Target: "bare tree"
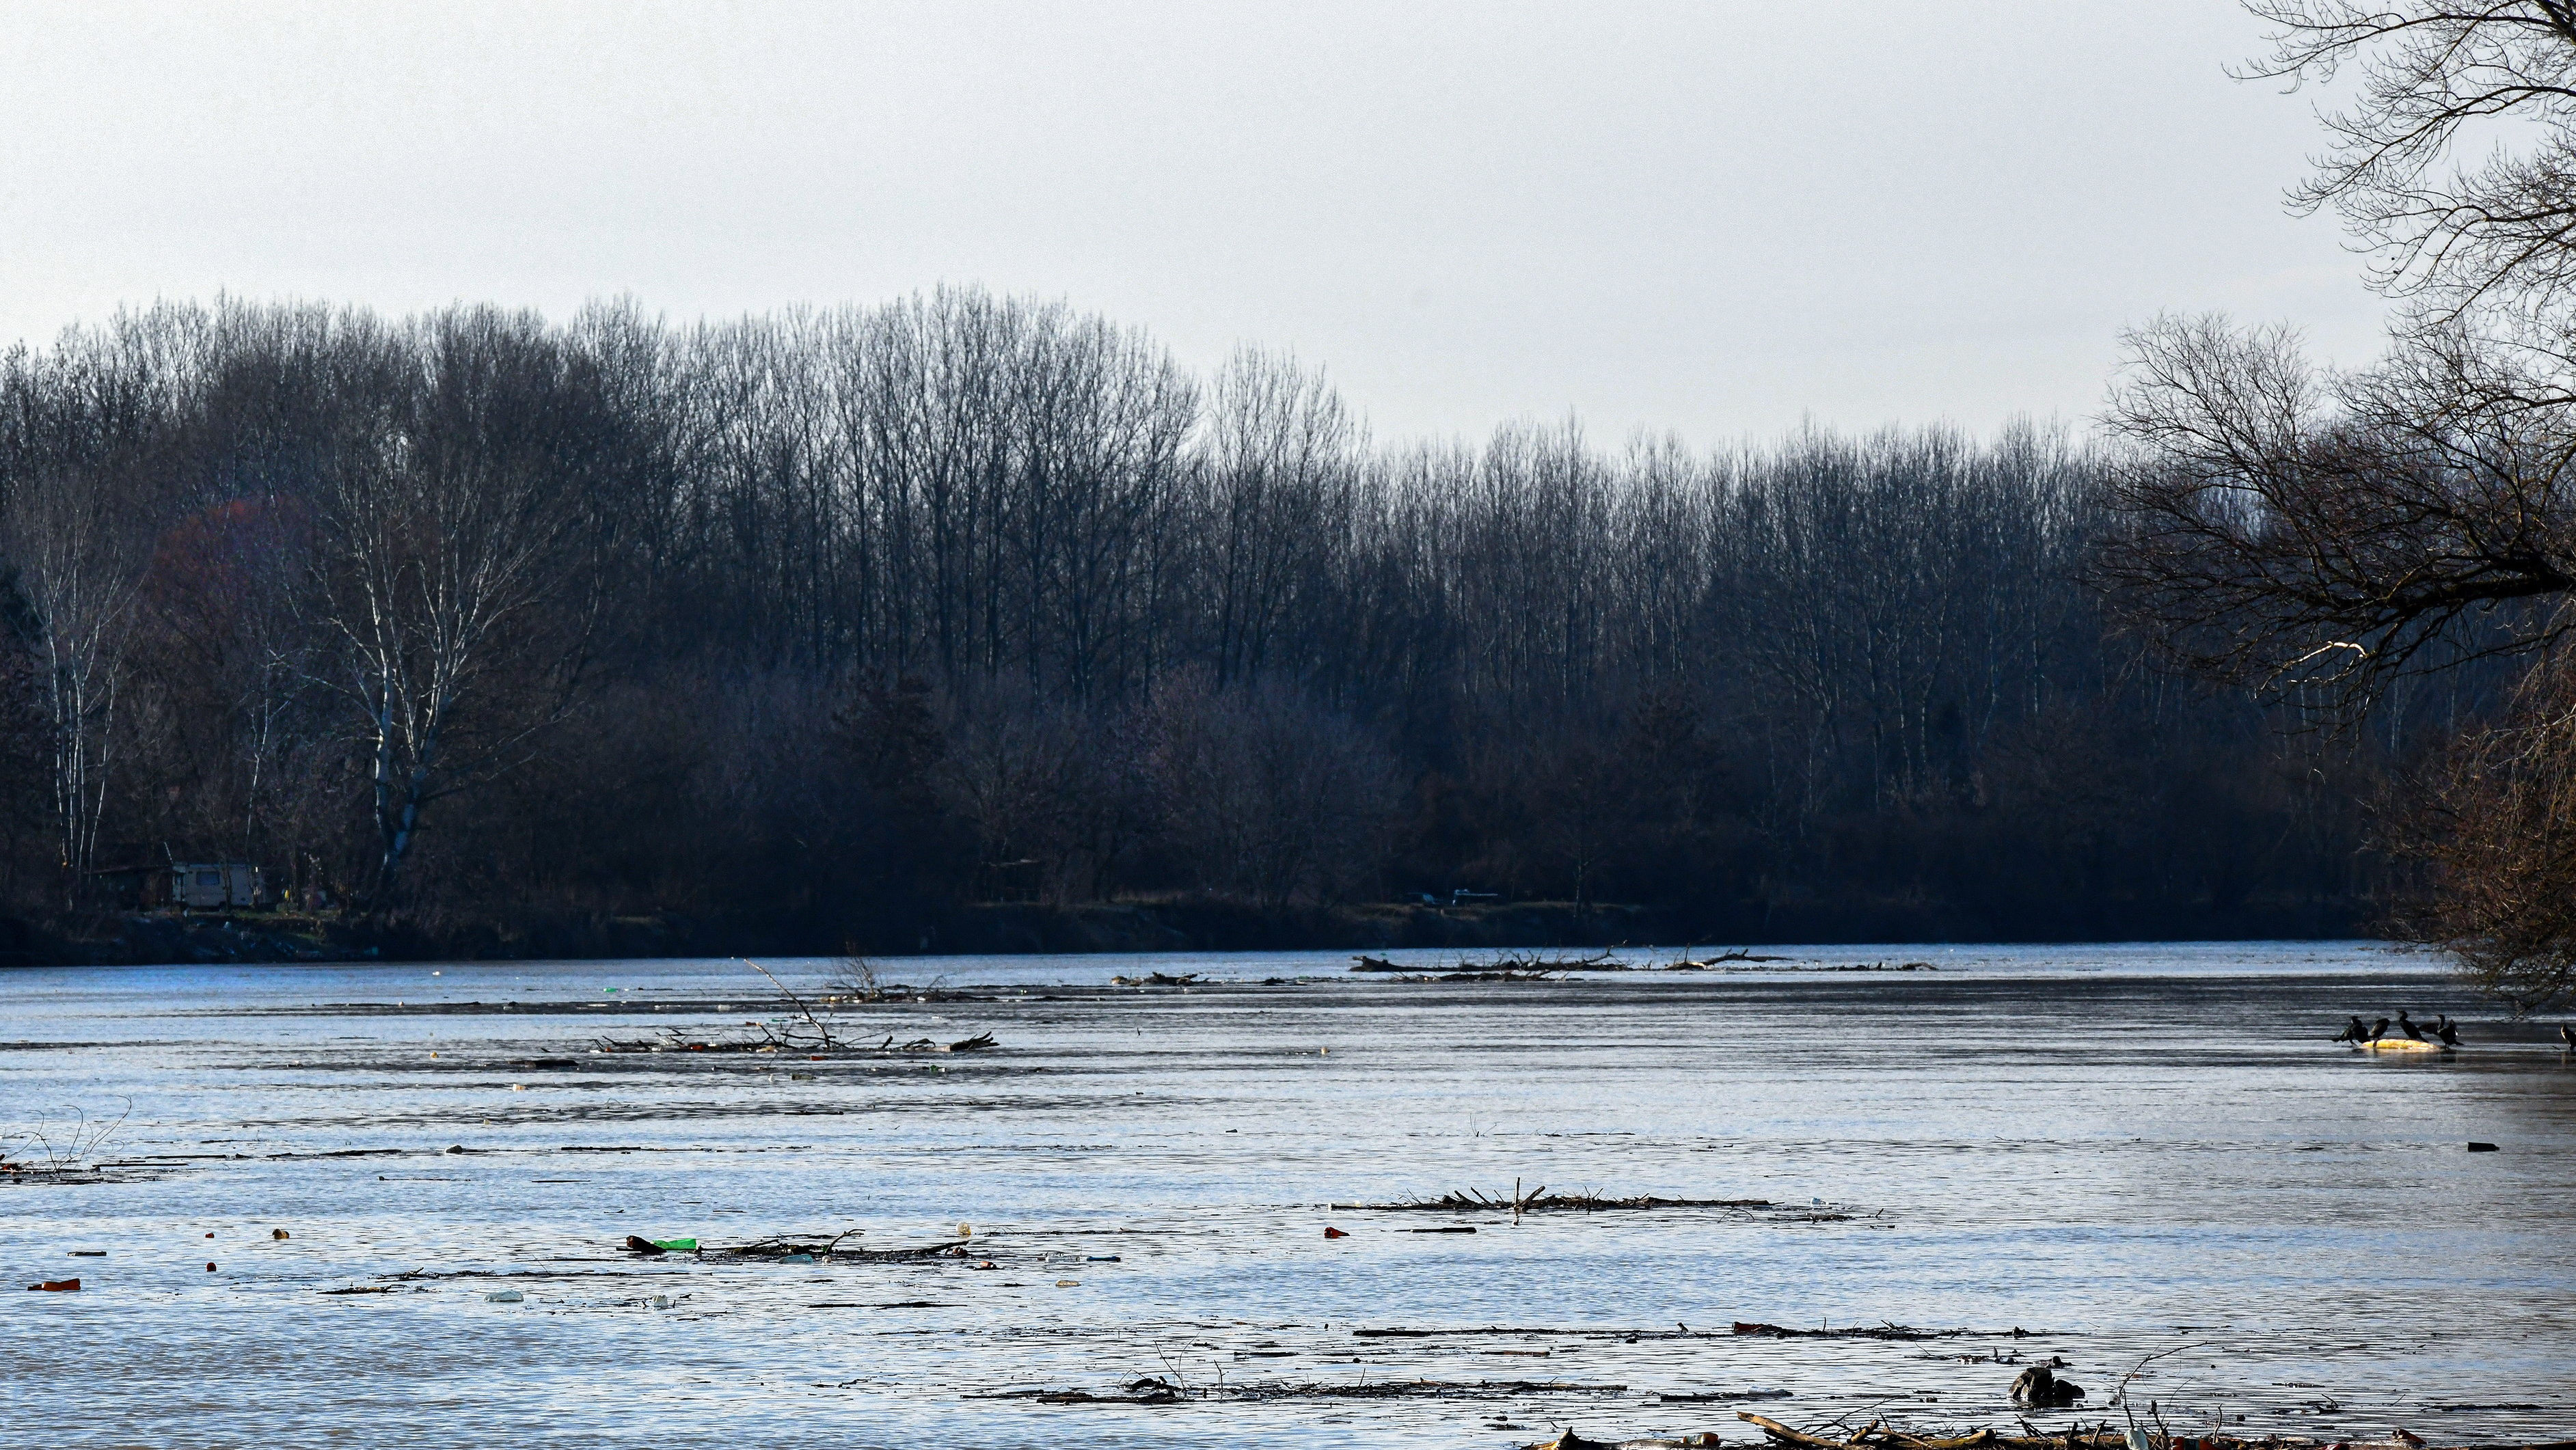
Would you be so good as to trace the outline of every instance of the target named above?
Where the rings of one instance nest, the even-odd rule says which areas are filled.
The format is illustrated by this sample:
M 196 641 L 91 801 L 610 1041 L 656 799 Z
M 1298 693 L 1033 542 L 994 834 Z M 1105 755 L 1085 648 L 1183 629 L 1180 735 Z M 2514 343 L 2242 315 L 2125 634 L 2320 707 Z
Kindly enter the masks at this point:
M 1320 372 L 1306 373 L 1293 359 L 1240 350 L 1216 378 L 1202 453 L 1213 606 L 1213 652 L 1218 683 L 1258 677 L 1268 669 L 1293 622 L 1327 584 L 1334 556 L 1343 545 L 1360 431 Z
M 2557 0 L 2367 5 L 2350 0 L 2254 0 L 2248 7 L 2275 25 L 2273 52 L 2246 73 L 2301 83 L 2359 70 L 2357 99 L 2323 118 L 2332 146 L 2291 199 L 2300 209 L 2336 208 L 2374 260 L 2373 284 L 2411 303 L 2379 364 L 2340 375 L 2311 366 L 2285 328 L 2237 330 L 2220 318 L 2164 319 L 2133 335 L 2106 422 L 2128 444 L 2114 482 L 2120 523 L 2100 559 L 2125 620 L 2189 667 L 2351 720 L 2409 677 L 2494 659 L 2538 660 L 2504 725 L 2470 732 L 2393 844 L 2430 868 L 2436 890 L 2403 923 L 2419 938 L 2450 950 L 2474 978 L 2517 999 L 2559 992 L 2576 927 L 2548 906 L 2572 833 L 2560 787 L 2576 743 L 2559 722 L 2569 699 L 2560 681 L 2576 577 L 2576 249 L 2576 9 Z M 2456 159 L 2467 141 L 2490 143 L 2483 161 Z
M 520 764 L 545 728 L 561 719 L 584 672 L 601 602 L 596 553 L 607 525 L 594 484 L 601 438 L 582 359 L 543 334 L 531 318 L 466 310 L 431 318 L 402 339 L 417 360 L 407 387 L 386 402 L 385 427 L 323 479 L 317 514 L 311 609 L 332 647 L 319 680 L 356 710 L 367 755 L 377 852 L 371 892 L 379 906 L 391 900 L 427 806 Z
M 2541 1008 L 2576 991 L 2576 670 L 2560 651 L 2546 657 L 2525 677 L 2504 721 L 2466 733 L 2438 758 L 2398 825 L 2402 846 L 2427 868 L 2428 877 L 2397 916 L 2409 937 L 2449 952 L 2473 982 L 2505 999 L 2519 1013 Z
M 77 475 L 48 479 L 15 493 L 0 524 L 0 538 L 13 565 L 12 589 L 23 603 L 19 622 L 42 665 L 40 677 L 52 749 L 52 788 L 65 888 L 70 891 L 92 864 L 114 759 L 116 708 L 144 560 L 143 544 Z
M 2297 207 L 2336 207 L 2376 261 L 2378 286 L 2423 303 L 2404 320 L 2389 358 L 2356 375 L 2328 375 L 2309 364 L 2285 329 L 2232 330 L 2222 318 L 2164 319 L 2133 335 L 2108 422 L 2133 445 L 2119 484 L 2128 526 L 2106 561 L 2136 620 L 2198 668 L 2263 685 L 2331 684 L 2355 702 L 2410 668 L 2545 643 L 2562 627 L 2556 607 L 2515 608 L 2566 593 L 2576 573 L 2566 470 L 2576 431 L 2576 341 L 2567 307 L 2576 273 L 2576 8 L 2557 0 L 2378 5 L 2349 0 L 2251 0 L 2249 8 L 2275 26 L 2272 52 L 2244 73 L 2299 83 L 2359 70 L 2355 101 L 2322 117 L 2332 146 L 2291 198 Z M 2482 161 L 2454 160 L 2468 140 L 2494 143 Z
M 12 602 L 9 620 L 36 658 L 52 759 L 52 802 L 64 891 L 74 893 L 94 861 L 116 756 L 118 703 L 163 491 L 151 457 L 167 423 L 171 380 L 187 342 L 184 317 L 167 311 L 120 317 L 103 330 L 69 333 L 52 355 L 12 357 L 0 386 L 10 410 L 0 460 L 0 562 Z
M 2417 334 L 2376 369 L 2341 377 L 2320 373 L 2283 329 L 2233 330 L 2221 318 L 2167 319 L 2130 337 L 2131 358 L 2105 421 L 2134 447 L 2119 463 L 2116 497 L 2127 527 L 2111 541 L 2102 562 L 2132 621 L 2192 665 L 2229 680 L 2275 689 L 2325 685 L 2348 703 L 2363 703 L 2392 676 L 2481 655 L 2524 650 L 2556 637 L 2567 621 L 2555 607 L 2516 608 L 2564 594 L 2576 580 L 2576 416 L 2561 385 L 2531 365 L 2535 350 L 2448 327 Z
M 2563 0 L 2489 0 L 2465 5 L 2426 0 L 2249 0 L 2248 9 L 2275 26 L 2272 51 L 2239 74 L 2292 82 L 2332 80 L 2348 66 L 2360 71 L 2353 104 L 2320 116 L 2332 141 L 2313 175 L 2289 192 L 2298 209 L 2336 208 L 2375 259 L 2374 282 L 2393 294 L 2423 297 L 2433 320 L 2450 320 L 2478 304 L 2535 297 L 2554 303 L 2576 280 L 2576 45 L 2576 7 Z M 2492 145 L 2483 160 L 2454 164 L 2464 139 Z

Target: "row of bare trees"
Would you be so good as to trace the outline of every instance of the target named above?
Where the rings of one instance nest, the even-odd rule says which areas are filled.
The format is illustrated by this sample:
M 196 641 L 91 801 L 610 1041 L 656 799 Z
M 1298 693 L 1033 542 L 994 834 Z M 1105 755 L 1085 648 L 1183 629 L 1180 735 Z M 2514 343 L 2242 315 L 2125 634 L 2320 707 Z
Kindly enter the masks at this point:
M 957 901 L 1213 895 L 1263 909 L 1454 890 L 1675 905 L 1717 930 L 2071 933 L 2347 927 L 2371 885 L 2351 802 L 2400 738 L 2281 738 L 2261 705 L 2144 668 L 2078 576 L 2117 521 L 2103 463 L 2042 428 L 1980 441 L 1941 428 L 1699 453 L 1666 439 L 1599 447 L 1575 425 L 1506 427 L 1482 444 L 1378 445 L 1318 371 L 1249 351 L 1201 378 L 1137 332 L 1057 307 L 953 290 L 884 305 L 681 327 L 607 305 L 560 324 L 478 307 L 401 320 L 312 306 L 156 306 L 0 360 L 0 553 L 10 646 L 0 684 L 8 890 L 21 913 L 102 906 L 101 870 L 193 852 L 249 856 L 282 882 L 461 932 L 515 913 L 686 913 L 911 943 Z
M 617 536 L 606 467 L 620 433 L 590 358 L 531 319 L 469 310 L 397 325 L 318 308 L 160 308 L 7 360 L 0 458 L 11 618 L 47 719 L 41 751 L 53 777 L 61 888 L 71 896 L 98 862 L 122 746 L 183 763 L 168 792 L 226 796 L 238 809 L 237 850 L 302 849 L 288 823 L 315 830 L 342 802 L 312 798 L 334 773 L 361 777 L 369 841 L 363 870 L 333 841 L 343 874 L 375 897 L 393 893 L 426 806 L 513 768 L 569 704 L 587 660 Z

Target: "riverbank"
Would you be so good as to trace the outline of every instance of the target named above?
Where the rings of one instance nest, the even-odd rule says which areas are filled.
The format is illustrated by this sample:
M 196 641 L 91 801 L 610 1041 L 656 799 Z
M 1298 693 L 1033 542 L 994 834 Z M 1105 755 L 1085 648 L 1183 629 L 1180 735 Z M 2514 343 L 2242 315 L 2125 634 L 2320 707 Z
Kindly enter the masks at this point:
M 1077 904 L 978 903 L 859 921 L 833 916 L 662 913 L 646 915 L 524 909 L 471 919 L 398 917 L 388 922 L 274 912 L 106 914 L 37 923 L 0 918 L 0 965 L 142 965 L 227 962 L 648 959 L 748 955 L 917 955 L 1565 948 L 1647 943 L 1762 943 L 2302 940 L 2348 939 L 2364 935 L 2368 914 L 2358 903 L 2250 903 L 2223 910 L 2182 911 L 2136 903 L 2101 903 L 2042 921 L 2005 921 L 1916 902 L 1682 907 L 1536 901 L 1439 906 L 1405 903 L 1270 907 L 1216 897 Z

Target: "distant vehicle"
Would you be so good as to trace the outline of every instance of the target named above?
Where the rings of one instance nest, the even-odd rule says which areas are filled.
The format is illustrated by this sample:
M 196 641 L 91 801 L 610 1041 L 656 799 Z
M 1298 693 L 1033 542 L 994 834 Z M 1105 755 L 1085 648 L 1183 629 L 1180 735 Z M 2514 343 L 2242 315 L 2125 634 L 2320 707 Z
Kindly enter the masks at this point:
M 221 862 L 217 863 L 173 863 L 170 868 L 172 900 L 183 908 L 205 910 L 259 907 L 267 901 L 261 869 L 248 863 Z

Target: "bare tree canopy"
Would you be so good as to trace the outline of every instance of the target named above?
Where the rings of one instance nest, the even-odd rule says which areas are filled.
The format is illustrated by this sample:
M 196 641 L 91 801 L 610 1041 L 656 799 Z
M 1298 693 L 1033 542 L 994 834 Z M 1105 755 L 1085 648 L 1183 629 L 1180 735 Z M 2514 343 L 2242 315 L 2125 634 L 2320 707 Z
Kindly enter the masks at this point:
M 2292 204 L 2337 209 L 2373 260 L 2373 283 L 2408 302 L 2378 363 L 2343 373 L 2315 367 L 2287 328 L 2236 328 L 2222 318 L 2163 318 L 2131 335 L 2107 411 L 2115 523 L 2096 560 L 2120 621 L 2193 670 L 2356 720 L 2417 677 L 2503 660 L 2521 675 L 2498 719 L 2476 714 L 2387 841 L 2422 870 L 2398 928 L 2453 955 L 2475 978 L 2526 1008 L 2568 991 L 2576 925 L 2559 910 L 2576 823 L 2560 798 L 2576 739 L 2564 727 L 2576 602 L 2576 49 L 2576 8 L 2553 0 L 2375 6 L 2344 0 L 2255 0 L 2248 7 L 2275 25 L 2274 50 L 2246 74 L 2323 83 L 2357 71 L 2351 103 L 2322 117 L 2332 142 Z
M 2358 4 L 2350 0 L 2254 0 L 2248 7 L 2275 26 L 2273 51 L 2244 73 L 2305 83 L 2359 73 L 2352 103 L 2322 117 L 2332 141 L 2293 203 L 2341 210 L 2388 291 L 2418 299 L 2378 365 L 2341 375 L 2315 368 L 2286 328 L 2235 329 L 2222 318 L 2164 318 L 2132 334 L 2104 422 L 2122 443 L 2115 497 L 2125 525 L 2102 559 L 2130 623 L 2196 670 L 2271 690 L 2327 687 L 2341 705 L 2367 704 L 2392 676 L 2552 643 L 2567 626 L 2560 600 L 2576 580 L 2576 505 L 2566 473 L 2576 437 L 2576 248 L 2576 8 L 2549 0 L 2471 6 Z M 2460 162 L 2463 147 L 2491 145 L 2481 161 Z
M 2271 690 L 2326 686 L 2344 703 L 2364 703 L 2393 676 L 2542 645 L 2562 635 L 2569 619 L 2557 602 L 2576 581 L 2576 417 L 2558 376 L 2537 366 L 2534 348 L 2450 326 L 2414 334 L 2376 369 L 2332 376 L 2311 366 L 2285 328 L 2236 330 L 2220 318 L 2166 319 L 2129 337 L 2130 356 L 2104 421 L 2130 448 L 2117 458 L 2115 497 L 2125 522 L 2101 561 L 2130 621 L 2192 666 L 2229 681 Z
M 2507 0 L 2489 4 L 2369 3 L 2365 0 L 2251 0 L 2247 8 L 2274 25 L 2274 49 L 2240 74 L 2299 82 L 2332 82 L 2349 69 L 2358 73 L 2351 104 L 2321 115 L 2331 141 L 2312 175 L 2289 193 L 2295 207 L 2336 209 L 2374 257 L 2374 281 L 2392 293 L 2422 297 L 2441 318 L 2481 303 L 2560 297 L 2576 279 L 2576 45 L 2576 6 L 2561 0 Z

